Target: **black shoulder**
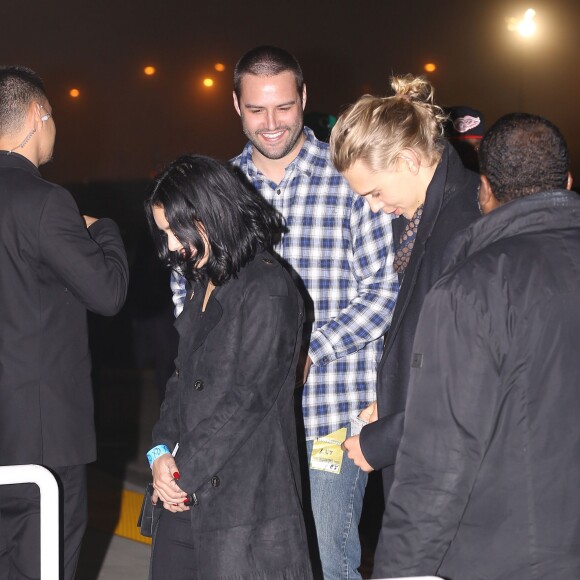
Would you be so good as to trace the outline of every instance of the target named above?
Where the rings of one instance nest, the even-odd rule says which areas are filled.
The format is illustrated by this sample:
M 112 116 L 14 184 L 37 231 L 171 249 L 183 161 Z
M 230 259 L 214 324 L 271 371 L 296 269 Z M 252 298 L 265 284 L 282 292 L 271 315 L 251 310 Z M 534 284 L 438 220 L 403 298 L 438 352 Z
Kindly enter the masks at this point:
M 247 291 L 251 291 L 258 296 L 286 296 L 292 291 L 293 283 L 289 275 L 277 259 L 268 252 L 264 251 L 258 253 L 251 262 L 244 267 L 240 273 L 240 278 L 242 278 Z

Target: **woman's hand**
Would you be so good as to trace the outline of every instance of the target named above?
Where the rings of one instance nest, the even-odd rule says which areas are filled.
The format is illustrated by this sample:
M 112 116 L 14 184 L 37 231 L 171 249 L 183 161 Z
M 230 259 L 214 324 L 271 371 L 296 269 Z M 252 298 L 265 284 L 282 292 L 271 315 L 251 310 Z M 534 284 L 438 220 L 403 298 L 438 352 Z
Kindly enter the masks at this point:
M 191 509 L 184 503 L 188 494 L 178 486 L 179 473 L 174 458 L 171 454 L 167 453 L 158 457 L 152 464 L 153 486 L 155 491 L 152 495 L 152 502 L 156 504 L 159 498 L 163 503 L 164 508 L 172 512 L 181 512 Z

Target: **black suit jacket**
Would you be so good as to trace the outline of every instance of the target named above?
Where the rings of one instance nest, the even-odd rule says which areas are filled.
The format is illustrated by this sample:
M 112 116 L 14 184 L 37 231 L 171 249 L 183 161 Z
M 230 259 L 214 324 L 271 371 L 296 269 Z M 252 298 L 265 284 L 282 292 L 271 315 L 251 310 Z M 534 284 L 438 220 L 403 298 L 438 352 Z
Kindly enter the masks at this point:
M 293 402 L 296 366 L 300 349 L 303 314 L 302 300 L 290 276 L 271 254 L 263 252 L 241 270 L 238 276 L 213 291 L 203 316 L 199 316 L 205 289 L 196 284 L 193 300 L 186 299 L 185 309 L 175 322 L 180 338 L 177 362 L 178 372 L 168 383 L 160 418 L 153 431 L 154 445 L 165 444 L 171 449 L 179 441 L 176 460 L 180 473 L 179 487 L 196 495 L 196 503 L 190 511 L 194 550 L 192 555 L 199 578 L 239 578 L 306 579 L 311 577 L 307 545 L 300 502 L 300 479 Z
M 419 315 L 426 294 L 441 275 L 446 261 L 445 251 L 450 239 L 480 216 L 477 200 L 479 179 L 476 174 L 464 168 L 455 150 L 447 145 L 427 191 L 423 212 L 409 263 L 405 272 L 378 371 L 377 394 L 379 420 L 362 428 L 360 439 L 361 448 L 366 459 L 375 470 L 393 466 L 403 430 L 404 416 L 412 357 L 412 347 Z M 407 222 L 400 218 L 393 221 L 393 237 L 397 245 Z M 383 473 L 385 492 L 390 488 L 392 473 Z
M 72 196 L 64 189 L 42 179 L 37 167 L 19 154 L 0 151 L 0 465 L 34 463 L 57 467 L 84 464 L 94 460 L 96 456 L 91 379 L 91 362 L 88 344 L 87 309 L 100 314 L 113 315 L 123 306 L 128 282 L 128 269 L 125 251 L 117 226 L 109 219 L 101 219 L 87 229 Z

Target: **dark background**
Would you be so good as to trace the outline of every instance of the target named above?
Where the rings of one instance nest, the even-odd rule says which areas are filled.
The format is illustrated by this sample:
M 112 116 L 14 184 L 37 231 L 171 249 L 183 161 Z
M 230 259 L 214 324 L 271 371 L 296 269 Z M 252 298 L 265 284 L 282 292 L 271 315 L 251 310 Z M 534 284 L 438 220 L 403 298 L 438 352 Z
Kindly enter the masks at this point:
M 532 2 L 489 0 L 357 0 L 296 0 L 289 2 L 258 0 L 201 2 L 194 0 L 99 1 L 55 0 L 51 2 L 4 0 L 0 3 L 0 61 L 29 65 L 44 77 L 53 107 L 58 131 L 54 162 L 43 171 L 48 178 L 62 182 L 146 179 L 157 168 L 184 152 L 198 152 L 226 159 L 238 153 L 245 142 L 231 100 L 232 66 L 245 51 L 260 44 L 276 44 L 293 52 L 303 64 L 309 94 L 307 110 L 337 113 L 364 92 L 385 93 L 391 73 L 421 73 L 426 62 L 434 62 L 439 68 L 430 76 L 436 88 L 436 99 L 440 105 L 468 104 L 483 111 L 488 125 L 503 114 L 521 109 L 548 117 L 563 130 L 572 151 L 572 168 L 580 168 L 580 123 L 578 119 L 580 2 L 576 0 L 540 0 Z M 538 35 L 527 40 L 507 31 L 505 17 L 521 17 L 528 6 L 537 10 Z M 203 88 L 202 79 L 210 74 L 216 80 L 213 89 Z M 146 65 L 156 66 L 157 75 L 147 78 L 142 71 Z M 82 92 L 78 99 L 71 99 L 67 92 L 75 86 Z M 227 65 L 223 74 L 212 70 L 216 61 Z

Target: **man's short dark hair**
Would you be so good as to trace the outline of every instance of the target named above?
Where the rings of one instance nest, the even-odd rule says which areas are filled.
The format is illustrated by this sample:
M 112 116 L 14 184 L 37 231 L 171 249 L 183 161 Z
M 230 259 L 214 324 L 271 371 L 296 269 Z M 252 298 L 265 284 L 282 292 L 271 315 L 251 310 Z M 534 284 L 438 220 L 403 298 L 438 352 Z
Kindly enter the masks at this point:
M 569 162 L 568 149 L 564 138 L 558 128 L 545 118 L 525 113 L 513 113 L 502 117 L 488 130 L 482 141 L 479 155 L 480 159 L 480 172 L 487 177 L 495 197 L 502 203 L 538 192 L 565 188 L 567 183 Z
M 10 135 L 19 131 L 23 123 L 30 104 L 35 100 L 44 103 L 47 99 L 43 82 L 39 75 L 32 70 L 22 66 L 0 66 L 0 135 Z
M 234 90 L 238 100 L 240 100 L 241 82 L 243 75 L 248 74 L 259 76 L 274 76 L 289 71 L 293 73 L 295 78 L 298 94 L 302 100 L 304 80 L 301 66 L 295 57 L 285 50 L 271 46 L 261 46 L 248 51 L 238 62 L 234 70 Z

